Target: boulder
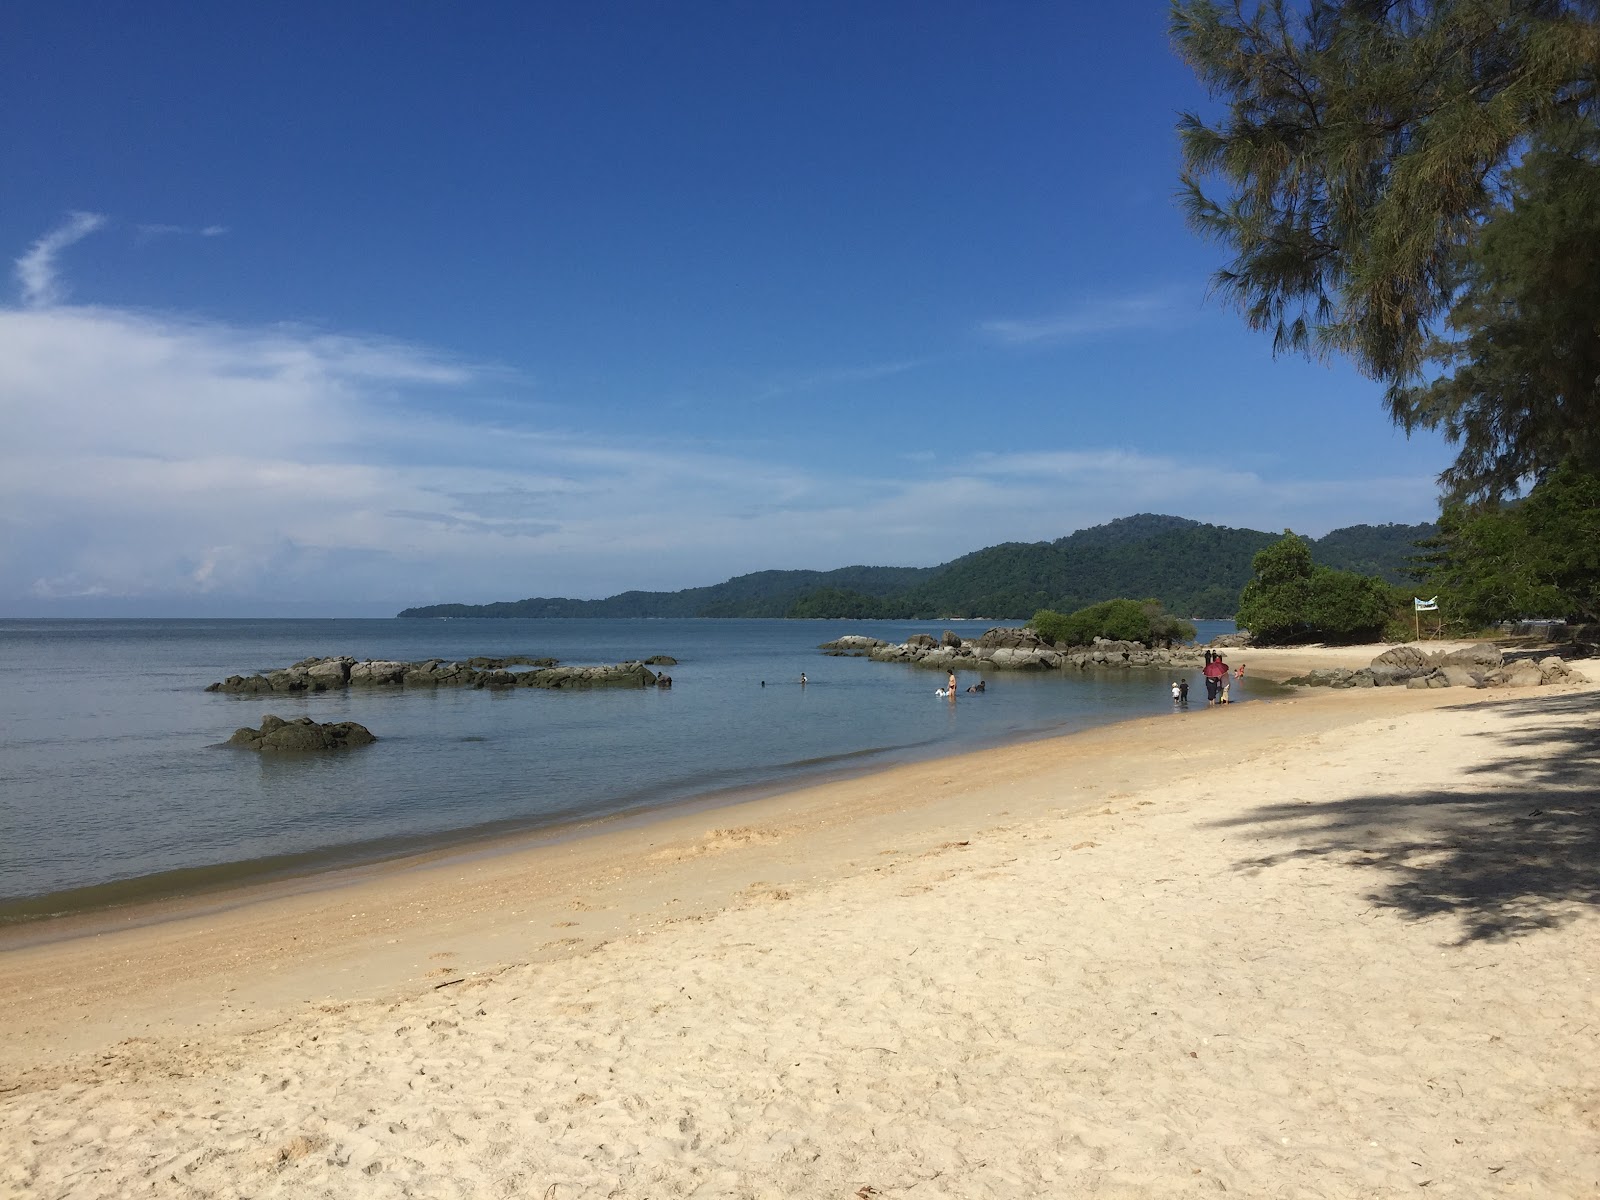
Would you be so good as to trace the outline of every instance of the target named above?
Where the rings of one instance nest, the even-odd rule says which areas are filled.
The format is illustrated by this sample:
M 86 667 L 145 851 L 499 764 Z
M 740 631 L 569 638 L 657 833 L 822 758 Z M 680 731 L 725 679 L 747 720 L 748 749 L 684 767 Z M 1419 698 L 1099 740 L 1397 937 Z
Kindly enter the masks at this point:
M 658 654 L 643 660 L 646 665 L 660 665 L 665 666 L 678 665 L 678 660 L 670 655 Z
M 1504 659 L 1500 648 L 1492 644 L 1481 644 L 1459 649 L 1434 658 L 1437 666 L 1458 666 L 1482 673 L 1486 673 L 1502 666 Z
M 918 633 L 907 638 L 904 644 L 909 647 L 934 648 L 938 643 L 930 634 Z
M 275 715 L 264 715 L 259 729 L 240 727 L 228 740 L 227 745 L 262 752 L 289 752 L 335 750 L 368 744 L 378 740 L 365 726 L 349 721 L 320 724 L 307 717 L 285 720 Z
M 1427 668 L 1431 662 L 1430 656 L 1413 645 L 1399 645 L 1391 648 L 1381 653 L 1372 660 L 1372 665 L 1409 669 Z
M 356 660 L 346 657 L 318 660 L 306 666 L 306 674 L 313 690 L 330 690 L 347 686 L 350 670 Z
M 940 638 L 940 645 L 946 648 L 960 648 L 963 644 L 963 639 L 954 632 L 947 629 L 942 632 Z
M 1538 664 L 1544 683 L 1548 684 L 1565 683 L 1579 683 L 1588 682 L 1586 677 L 1572 668 L 1559 656 L 1552 655 L 1540 660 Z
M 388 660 L 369 660 L 355 663 L 350 667 L 348 679 L 351 686 L 389 685 L 401 683 L 410 665 L 403 662 Z
M 1447 664 L 1438 668 L 1438 673 L 1445 681 L 1448 686 L 1459 687 L 1482 687 L 1485 676 L 1482 672 L 1475 672 L 1465 666 L 1453 664 Z
M 1242 631 L 1232 634 L 1222 634 L 1212 638 L 1208 644 L 1213 648 L 1224 648 L 1247 647 L 1252 645 L 1252 635 L 1247 631 Z
M 998 649 L 1037 648 L 1044 644 L 1038 634 L 1031 628 L 993 628 L 987 631 L 978 638 L 976 643 L 979 648 Z
M 835 640 L 821 644 L 819 648 L 825 651 L 857 652 L 862 653 L 888 645 L 884 640 L 861 635 L 846 635 Z
M 1505 686 L 1516 688 L 1541 686 L 1545 681 L 1544 675 L 1539 666 L 1532 661 L 1524 660 L 1510 664 L 1498 672 L 1500 682 Z

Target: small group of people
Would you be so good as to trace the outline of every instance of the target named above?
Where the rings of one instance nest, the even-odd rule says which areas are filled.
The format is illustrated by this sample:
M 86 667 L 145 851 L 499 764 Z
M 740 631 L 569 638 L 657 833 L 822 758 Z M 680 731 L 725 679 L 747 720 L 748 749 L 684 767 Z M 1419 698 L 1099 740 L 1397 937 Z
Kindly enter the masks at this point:
M 1245 672 L 1244 664 L 1240 664 L 1236 671 L 1231 671 L 1221 651 L 1206 649 L 1205 654 L 1205 662 L 1202 673 L 1205 679 L 1208 706 L 1230 703 L 1230 684 L 1233 679 L 1242 680 Z

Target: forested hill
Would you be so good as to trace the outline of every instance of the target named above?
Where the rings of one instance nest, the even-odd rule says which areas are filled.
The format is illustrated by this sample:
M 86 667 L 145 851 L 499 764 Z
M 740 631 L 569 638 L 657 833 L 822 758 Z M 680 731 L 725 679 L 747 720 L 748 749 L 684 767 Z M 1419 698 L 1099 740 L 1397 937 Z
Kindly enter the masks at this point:
M 830 571 L 767 571 L 740 576 L 719 584 L 673 592 L 630 591 L 601 600 L 538 598 L 481 605 L 443 604 L 405 609 L 400 617 L 917 617 L 1027 618 L 1042 607 L 1067 612 L 1114 597 L 1159 598 L 1171 612 L 1192 616 L 1231 616 L 1255 554 L 1280 535 L 1211 525 L 1171 516 L 1141 514 L 1082 530 L 1052 542 L 1002 543 L 929 568 L 852 566 Z M 1349 526 L 1310 543 L 1317 563 L 1402 582 L 1416 541 L 1434 534 L 1433 525 L 1409 525 Z

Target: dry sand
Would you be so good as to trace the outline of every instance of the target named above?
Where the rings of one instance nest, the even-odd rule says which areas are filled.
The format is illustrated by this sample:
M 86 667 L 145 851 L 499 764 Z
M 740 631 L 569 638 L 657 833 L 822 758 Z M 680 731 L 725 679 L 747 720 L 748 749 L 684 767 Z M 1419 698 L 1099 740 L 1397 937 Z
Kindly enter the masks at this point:
M 1593 1196 L 1600 1193 L 1600 1084 L 1596 1080 L 1600 951 L 1600 685 L 1505 693 L 1379 689 L 1209 710 L 884 772 L 763 801 L 521 850 L 391 867 L 309 890 L 247 896 L 0 953 L 0 1193 L 36 1196 L 976 1197 L 981 1196 Z M 1266 675 L 1260 651 L 1239 656 Z

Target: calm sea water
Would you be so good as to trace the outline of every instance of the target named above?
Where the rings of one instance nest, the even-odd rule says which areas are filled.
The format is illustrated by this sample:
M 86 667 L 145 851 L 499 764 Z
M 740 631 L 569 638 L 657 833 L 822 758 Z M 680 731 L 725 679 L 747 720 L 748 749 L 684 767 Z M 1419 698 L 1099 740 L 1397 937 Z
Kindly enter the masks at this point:
M 1140 671 L 1056 674 L 990 672 L 988 693 L 949 704 L 932 695 L 942 679 L 929 670 L 820 655 L 817 644 L 852 631 L 894 640 L 941 628 L 924 622 L 804 622 L 769 620 L 388 620 L 0 620 L 0 922 L 175 892 L 256 876 L 303 872 L 486 835 L 637 811 L 710 795 L 733 798 L 900 760 L 938 755 L 1171 710 L 1168 674 Z M 673 654 L 674 689 L 576 692 L 375 689 L 301 696 L 226 696 L 202 691 L 212 681 L 329 654 L 409 660 L 521 653 L 589 664 Z M 273 757 L 217 747 L 240 725 L 257 725 L 265 713 L 362 722 L 382 739 L 370 747 L 323 756 Z M 963 636 L 976 636 L 988 623 L 955 622 Z M 1205 622 L 1202 638 L 1232 625 Z

